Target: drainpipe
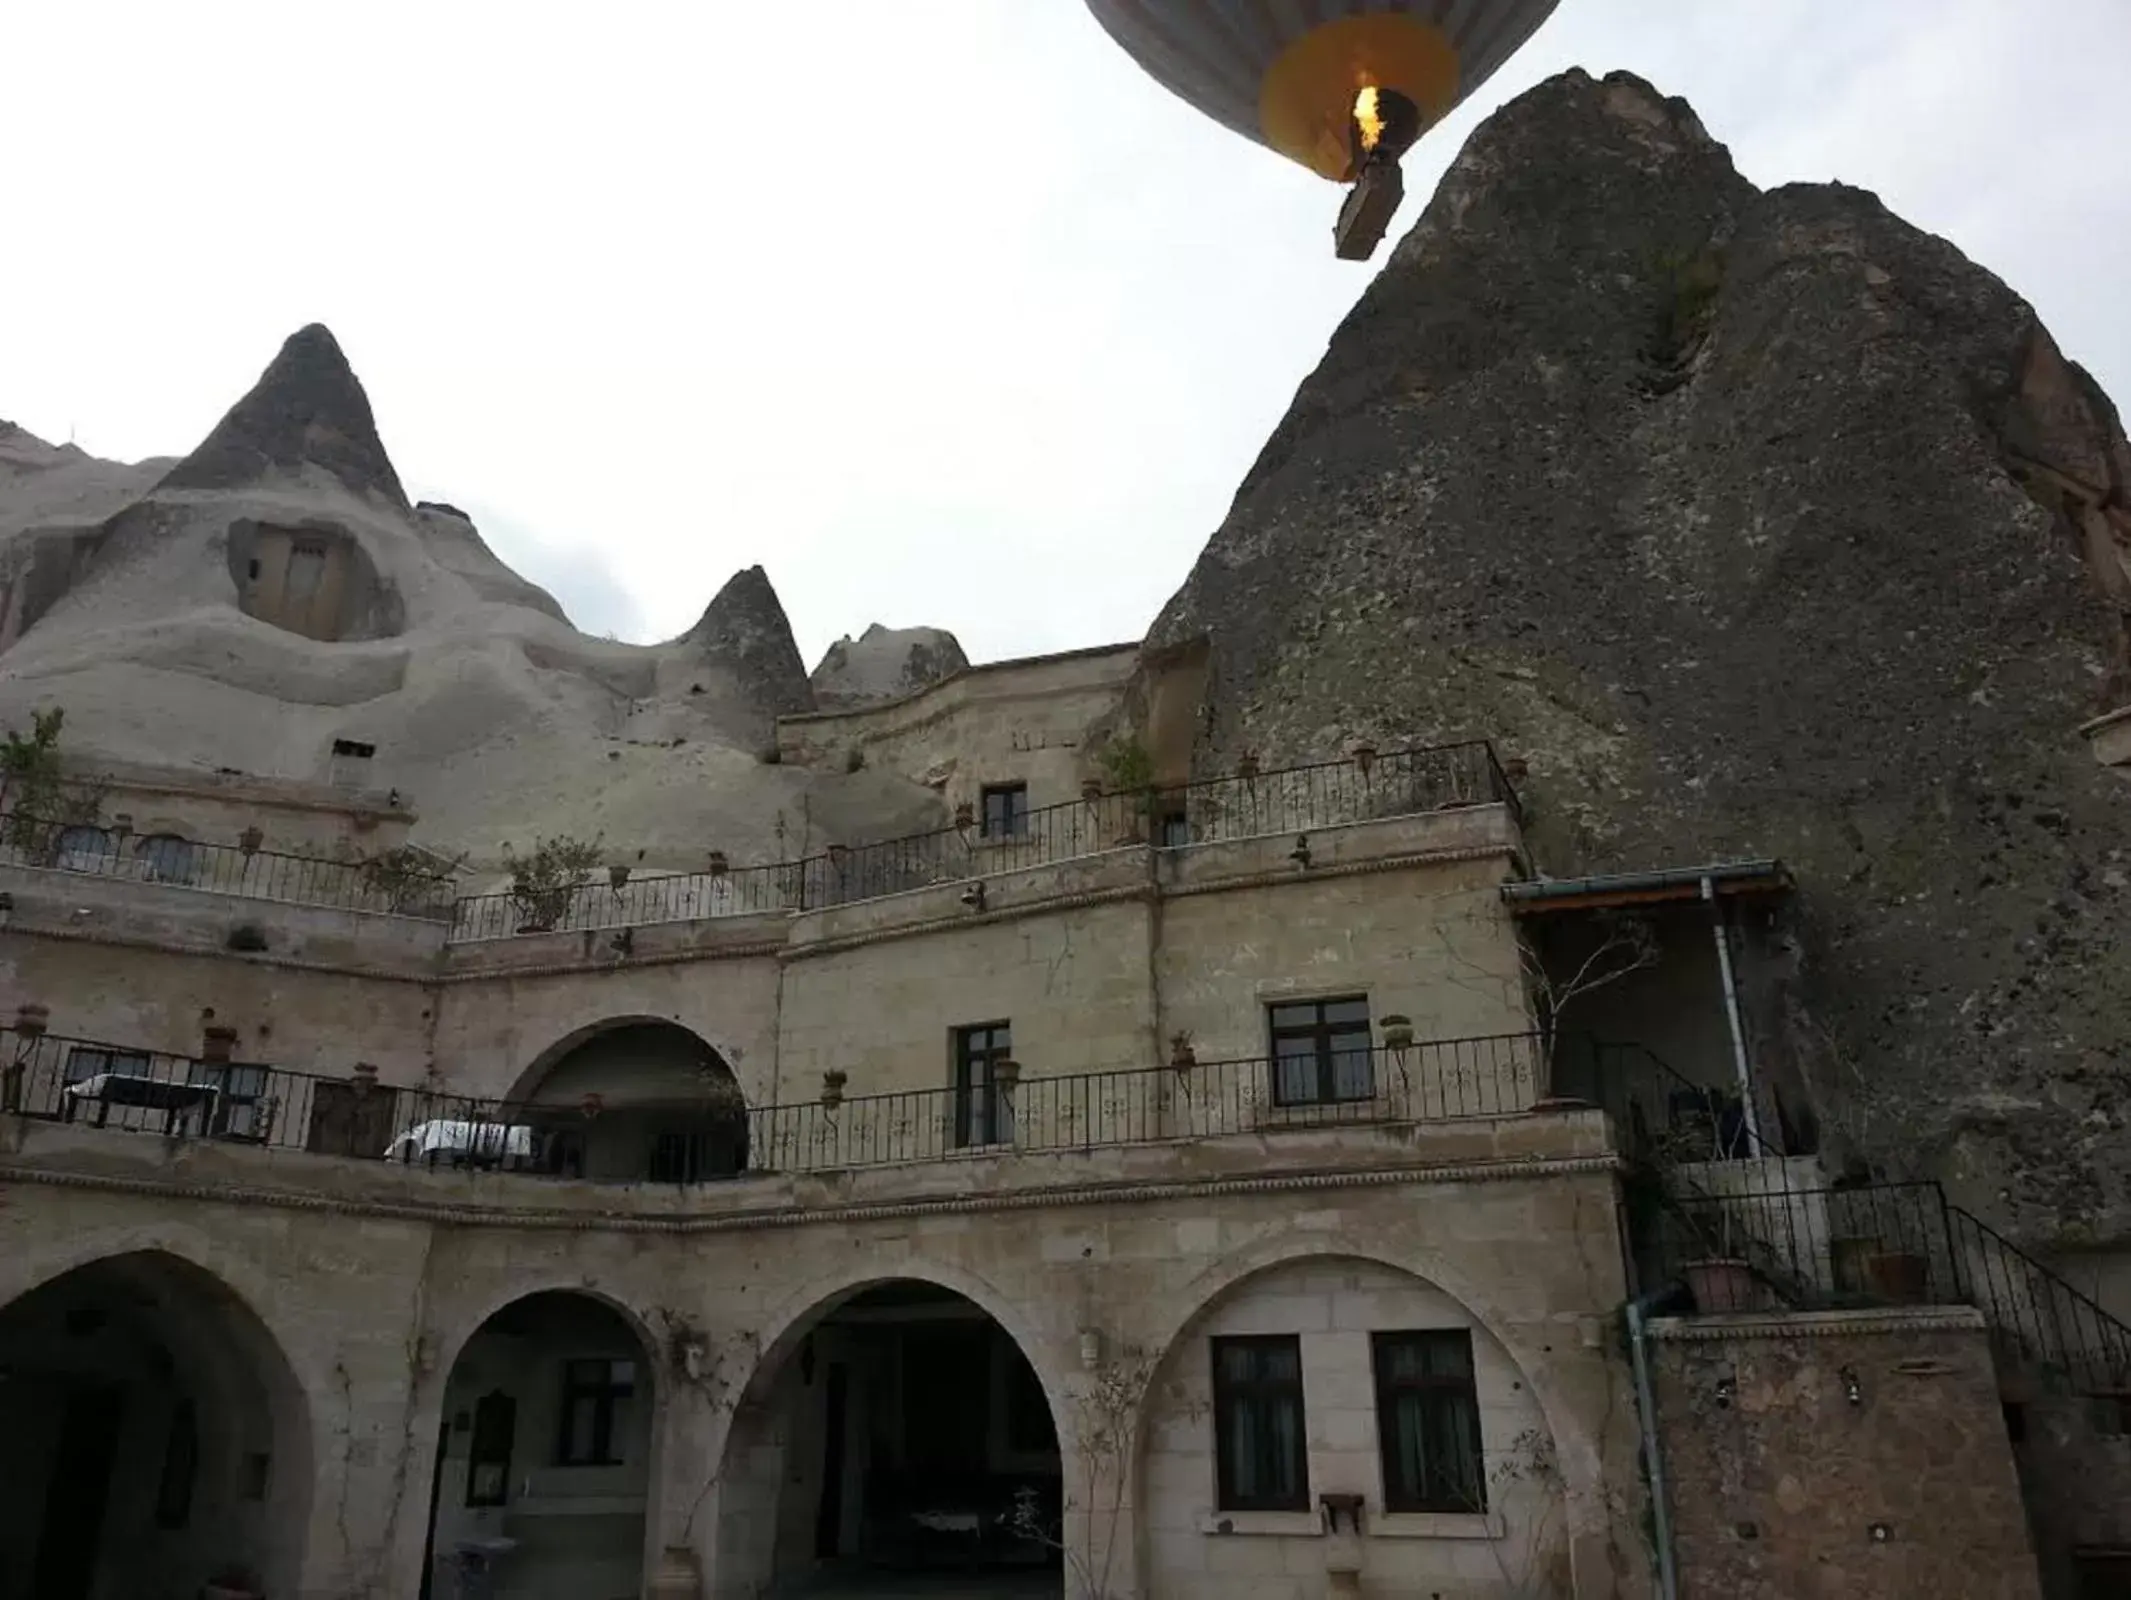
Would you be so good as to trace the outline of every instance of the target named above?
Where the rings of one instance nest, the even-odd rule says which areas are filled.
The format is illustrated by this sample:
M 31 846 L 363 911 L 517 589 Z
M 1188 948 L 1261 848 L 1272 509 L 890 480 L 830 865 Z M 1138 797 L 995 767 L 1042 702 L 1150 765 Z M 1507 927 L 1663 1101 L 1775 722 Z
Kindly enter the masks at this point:
M 1668 1502 L 1656 1425 L 1656 1415 L 1646 1345 L 1646 1314 L 1667 1296 L 1667 1291 L 1638 1297 L 1627 1303 L 1625 1314 L 1636 1394 L 1637 1410 L 1650 1497 L 1658 1571 L 1660 1600 L 1677 1600 L 1677 1580 Z
M 1705 874 L 1701 880 L 1701 897 L 1710 906 L 1714 939 L 1720 967 L 1725 1011 L 1731 1038 L 1745 1126 L 1752 1155 L 1758 1155 L 1763 1149 L 1756 1098 L 1753 1090 L 1725 915 L 1715 896 L 1712 878 Z

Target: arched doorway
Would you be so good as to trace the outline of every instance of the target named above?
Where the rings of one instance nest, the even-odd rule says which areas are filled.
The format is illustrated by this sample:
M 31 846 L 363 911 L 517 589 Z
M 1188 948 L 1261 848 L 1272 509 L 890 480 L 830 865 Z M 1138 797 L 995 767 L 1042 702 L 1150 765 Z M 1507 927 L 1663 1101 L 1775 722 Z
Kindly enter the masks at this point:
M 1261 1268 L 1222 1289 L 1190 1317 L 1157 1366 L 1140 1435 L 1138 1514 L 1149 1592 L 1169 1600 L 1219 1600 L 1259 1578 L 1271 1583 L 1310 1570 L 1330 1574 L 1319 1518 L 1352 1503 L 1368 1536 L 1358 1576 L 1365 1594 L 1569 1594 L 1563 1487 L 1545 1415 L 1513 1354 L 1459 1299 L 1408 1271 L 1374 1260 L 1326 1254 Z M 1167 1538 L 1166 1531 L 1217 1528 L 1225 1522 L 1260 1535 L 1237 1541 L 1225 1566 L 1209 1568 L 1200 1540 Z
M 746 1170 L 749 1157 L 749 1126 L 745 1099 L 729 1066 L 710 1044 L 680 1024 L 652 1018 L 616 1018 L 576 1032 L 547 1051 L 526 1074 L 511 1100 L 523 1108 L 522 1120 L 537 1129 L 542 1162 L 553 1172 L 600 1182 L 702 1183 L 732 1177 Z
M 449 1600 L 460 1592 L 459 1572 L 485 1573 L 497 1594 L 533 1600 L 621 1600 L 641 1594 L 655 1399 L 653 1361 L 635 1325 L 605 1302 L 580 1292 L 544 1291 L 519 1299 L 490 1316 L 461 1349 L 447 1381 L 432 1493 L 422 1593 L 425 1600 Z
M 304 1394 L 277 1342 L 249 1306 L 210 1272 L 170 1254 L 146 1250 L 107 1258 L 67 1271 L 0 1310 L 0 1594 L 62 1600 L 118 1595 L 192 1594 L 210 1580 L 245 1593 L 294 1594 L 300 1578 L 313 1477 Z
M 805 1319 L 770 1351 L 736 1408 L 720 1474 L 714 1596 L 806 1596 L 826 1600 L 941 1594 L 1055 1599 L 1061 1592 L 1059 1545 L 1063 1475 L 1051 1400 L 1024 1351 L 999 1323 L 965 1295 L 929 1282 L 897 1278 L 846 1293 Z

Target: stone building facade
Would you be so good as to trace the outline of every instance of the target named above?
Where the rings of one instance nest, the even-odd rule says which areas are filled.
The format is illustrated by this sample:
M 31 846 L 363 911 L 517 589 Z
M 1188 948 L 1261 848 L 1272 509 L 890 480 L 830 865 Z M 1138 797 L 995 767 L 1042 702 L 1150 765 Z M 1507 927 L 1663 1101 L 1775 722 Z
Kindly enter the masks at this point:
M 7 1428 L 0 1598 L 252 1594 L 309 1600 L 449 1594 L 470 1567 L 508 1596 L 895 1594 L 944 1567 L 987 1594 L 1300 1600 L 1336 1595 L 1639 1597 L 1667 1562 L 1645 1533 L 1646 1459 L 1684 1451 L 1676 1549 L 1694 1575 L 1720 1507 L 1690 1346 L 1659 1338 L 1653 1403 L 1622 1344 L 1621 1308 L 1665 1275 L 1625 1198 L 1643 1119 L 1594 1089 L 1572 1099 L 1506 884 L 1530 878 L 1515 792 L 1485 746 L 1353 752 L 1322 766 L 1117 791 L 1133 708 L 1130 661 L 1115 650 L 963 671 L 894 705 L 783 721 L 783 760 L 880 764 L 936 787 L 957 824 L 936 834 L 664 879 L 613 872 L 546 900 L 448 894 L 399 853 L 405 808 L 344 802 L 351 836 L 384 829 L 378 851 L 288 853 L 318 871 L 262 868 L 333 796 L 246 790 L 258 836 L 227 845 L 229 797 L 167 785 L 157 827 L 203 848 L 165 873 L 119 870 L 124 841 L 15 844 L 1 870 L 0 1006 L 13 1015 L 0 1085 L 0 1391 Z M 2032 1593 L 2033 1565 L 1981 1341 L 1962 1334 L 1959 1393 L 1865 1458 L 1917 1481 L 1913 1507 L 1990 1506 L 1992 1539 L 1953 1577 L 1875 1594 Z M 1806 1156 L 1729 1164 L 1729 1197 L 1776 1173 L 1785 1227 L 1831 1214 Z M 1717 1093 L 1737 1068 L 1723 1026 L 1664 1034 L 1701 1055 L 1665 1101 Z M 1161 686 L 1140 700 L 1142 783 L 1170 766 Z M 1767 1543 L 1809 1545 L 1811 1519 L 1789 1504 Z M 1758 1258 L 1772 1230 L 1742 1223 L 1764 1285 L 1801 1286 Z M 1774 1456 L 1807 1448 L 1776 1428 L 1755 1449 Z M 1715 1003 L 1659 989 L 1651 1007 Z

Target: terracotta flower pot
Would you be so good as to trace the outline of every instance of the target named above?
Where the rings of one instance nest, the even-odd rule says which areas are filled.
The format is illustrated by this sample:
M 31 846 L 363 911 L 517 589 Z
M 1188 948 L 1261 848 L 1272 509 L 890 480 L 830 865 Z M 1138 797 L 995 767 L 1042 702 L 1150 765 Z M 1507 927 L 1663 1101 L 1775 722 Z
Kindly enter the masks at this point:
M 1697 1310 L 1704 1314 L 1722 1314 L 1752 1310 L 1757 1297 L 1755 1280 L 1750 1265 L 1744 1260 L 1733 1258 L 1714 1258 L 1684 1264 L 1682 1270 Z
M 1929 1262 L 1927 1257 L 1915 1252 L 1880 1250 L 1867 1257 L 1865 1263 L 1866 1280 L 1877 1297 L 1898 1304 L 1914 1305 L 1926 1301 L 1929 1293 Z

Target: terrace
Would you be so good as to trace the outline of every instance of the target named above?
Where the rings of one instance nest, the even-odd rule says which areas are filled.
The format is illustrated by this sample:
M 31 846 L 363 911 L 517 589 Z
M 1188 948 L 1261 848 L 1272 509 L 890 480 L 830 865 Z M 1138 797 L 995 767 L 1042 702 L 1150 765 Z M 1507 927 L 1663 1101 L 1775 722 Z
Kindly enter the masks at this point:
M 328 858 L 193 841 L 169 833 L 135 837 L 101 826 L 53 823 L 17 814 L 0 815 L 0 866 L 133 883 L 171 891 L 418 919 L 444 925 L 447 943 L 468 944 L 538 933 L 591 931 L 821 910 L 1139 847 L 1161 849 L 1280 836 L 1490 804 L 1518 808 L 1514 790 L 1486 741 L 1382 752 L 1363 746 L 1345 759 L 1260 772 L 1250 762 L 1235 774 L 1176 787 L 1117 792 L 1090 787 L 1078 801 L 993 818 L 963 807 L 948 828 L 766 864 L 734 864 L 715 853 L 700 872 L 633 875 L 623 871 L 544 893 L 459 895 L 436 859 L 408 846 L 370 859 Z

